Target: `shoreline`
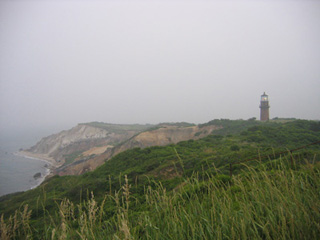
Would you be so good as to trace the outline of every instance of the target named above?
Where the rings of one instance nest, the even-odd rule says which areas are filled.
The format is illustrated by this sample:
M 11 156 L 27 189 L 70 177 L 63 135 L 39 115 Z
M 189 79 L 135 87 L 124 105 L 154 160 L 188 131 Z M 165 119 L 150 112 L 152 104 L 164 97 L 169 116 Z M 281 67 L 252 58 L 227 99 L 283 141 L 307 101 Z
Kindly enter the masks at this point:
M 52 173 L 50 168 L 46 168 L 46 171 L 44 175 L 41 175 L 41 177 L 35 181 L 39 180 L 39 182 L 37 182 L 34 186 L 30 187 L 29 191 L 30 190 L 34 189 L 36 188 L 42 184 L 47 178 L 51 173 Z
M 35 157 L 29 156 L 22 154 L 19 153 L 21 152 L 16 152 L 12 154 L 14 154 L 14 155 L 22 157 L 29 159 L 31 159 L 44 162 L 50 165 L 51 166 L 53 166 L 51 162 L 47 160 Z
M 38 162 L 37 165 L 38 167 L 33 171 L 29 171 L 28 169 L 28 177 L 30 174 L 29 183 L 30 184 L 23 184 L 18 189 L 13 188 L 12 190 L 7 190 L 3 189 L 3 191 L 1 191 L 0 197 L 1 197 L 19 192 L 25 192 L 36 188 L 40 186 L 44 181 L 52 176 L 55 169 L 56 169 L 56 165 L 55 165 L 48 159 L 40 158 L 40 156 L 36 156 L 32 154 L 28 155 L 23 151 L 13 151 L 7 153 L 9 154 L 5 161 L 11 162 L 12 160 L 13 159 L 14 162 L 19 163 L 19 161 L 23 161 L 28 159 L 32 161 L 33 162 Z M 11 154 L 17 157 L 18 157 L 18 159 L 11 158 L 10 160 L 10 157 Z M 34 176 L 37 174 L 39 173 L 42 174 L 38 178 Z M 19 184 L 16 186 L 20 186 Z
M 44 174 L 41 173 L 41 177 L 36 180 L 36 184 L 35 185 L 30 187 L 28 190 L 34 189 L 41 185 L 48 177 L 53 175 L 53 170 L 54 170 L 60 166 L 61 165 L 58 165 L 54 159 L 40 154 L 36 154 L 25 151 L 19 151 L 12 154 L 28 159 L 30 159 L 40 161 L 46 163 L 46 165 L 42 167 L 46 169 Z
M 33 159 L 45 162 L 51 165 L 52 167 L 57 168 L 61 166 L 63 164 L 58 164 L 54 159 L 48 156 L 43 154 L 39 154 L 33 153 L 26 151 L 17 151 L 19 152 L 15 152 L 14 154 L 19 156 L 31 159 Z

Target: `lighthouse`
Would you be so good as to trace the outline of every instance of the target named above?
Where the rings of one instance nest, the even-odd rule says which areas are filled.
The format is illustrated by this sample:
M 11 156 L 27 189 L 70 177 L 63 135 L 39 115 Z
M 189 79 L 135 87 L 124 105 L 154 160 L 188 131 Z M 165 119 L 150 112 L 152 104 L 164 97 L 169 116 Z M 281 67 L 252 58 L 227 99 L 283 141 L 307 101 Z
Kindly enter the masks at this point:
M 268 121 L 269 119 L 269 108 L 270 108 L 269 104 L 268 95 L 265 94 L 265 91 L 262 96 L 261 94 L 260 109 L 260 120 L 263 121 Z

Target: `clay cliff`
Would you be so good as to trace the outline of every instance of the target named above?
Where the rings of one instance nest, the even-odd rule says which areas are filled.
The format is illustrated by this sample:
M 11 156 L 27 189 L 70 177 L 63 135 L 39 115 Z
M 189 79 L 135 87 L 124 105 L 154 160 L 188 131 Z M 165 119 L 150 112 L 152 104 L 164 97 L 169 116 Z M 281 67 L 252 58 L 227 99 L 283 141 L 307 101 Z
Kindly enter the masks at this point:
M 212 133 L 212 131 L 223 128 L 221 126 L 217 126 L 213 125 L 201 127 L 197 126 L 186 126 L 182 127 L 178 125 L 161 125 L 156 129 L 142 132 L 132 137 L 126 141 L 113 148 L 109 148 L 103 153 L 86 160 L 79 159 L 71 164 L 58 169 L 57 168 L 56 174 L 63 175 L 79 175 L 84 173 L 84 172 L 93 170 L 104 163 L 106 161 L 119 153 L 129 149 L 138 147 L 140 148 L 144 148 L 152 146 L 161 146 L 178 143 L 178 142 L 193 139 L 195 140 L 206 136 Z
M 48 160 L 55 167 L 60 167 L 67 163 L 66 160 L 70 160 L 70 156 L 79 153 L 84 152 L 93 148 L 98 147 L 108 149 L 106 148 L 112 147 L 132 137 L 136 134 L 153 126 L 151 125 L 127 125 L 107 124 L 94 122 L 92 123 L 80 124 L 73 128 L 44 138 L 31 148 L 21 152 L 21 154 L 37 158 Z
M 119 153 L 136 147 L 143 148 L 154 146 L 161 146 L 178 143 L 178 142 L 193 139 L 195 140 L 206 136 L 212 133 L 212 131 L 223 128 L 216 125 L 202 126 L 196 126 L 192 124 L 184 123 L 171 123 L 155 125 L 122 125 L 93 122 L 91 123 L 80 124 L 73 128 L 44 138 L 34 146 L 27 150 L 21 152 L 21 154 L 33 157 L 44 159 L 50 162 L 54 168 L 52 174 L 67 175 L 79 175 L 92 170 L 103 164 L 103 163 Z

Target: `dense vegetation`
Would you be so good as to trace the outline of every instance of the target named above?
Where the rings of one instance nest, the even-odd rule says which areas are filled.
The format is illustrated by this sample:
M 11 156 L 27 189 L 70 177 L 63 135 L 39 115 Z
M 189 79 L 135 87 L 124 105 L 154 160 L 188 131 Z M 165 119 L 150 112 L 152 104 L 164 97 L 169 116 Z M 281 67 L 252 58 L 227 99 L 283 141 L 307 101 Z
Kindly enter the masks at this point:
M 207 137 L 196 141 L 191 140 L 164 147 L 154 147 L 143 149 L 135 148 L 119 154 L 94 171 L 78 176 L 54 177 L 46 181 L 38 188 L 22 193 L 13 194 L 0 198 L 0 211 L 3 215 L 1 219 L 1 239 L 11 238 L 56 239 L 227 239 L 318 239 L 320 235 L 320 228 L 317 223 L 320 218 L 320 182 L 319 145 L 314 145 L 293 153 L 294 165 L 290 163 L 291 157 L 289 150 L 320 140 L 320 122 L 299 120 L 282 123 L 274 121 L 262 123 L 252 119 L 247 121 L 214 120 L 206 124 L 222 125 L 222 129 Z M 268 154 L 268 158 L 235 166 L 233 178 L 229 177 L 229 163 L 247 159 Z M 276 152 L 286 152 L 280 155 Z
M 144 131 L 148 129 L 153 127 L 154 125 L 147 124 L 143 125 L 139 124 L 112 124 L 100 122 L 91 122 L 89 123 L 83 123 L 81 124 L 99 128 L 101 128 L 107 130 L 112 133 L 124 133 L 128 131 L 138 131 L 136 132 Z

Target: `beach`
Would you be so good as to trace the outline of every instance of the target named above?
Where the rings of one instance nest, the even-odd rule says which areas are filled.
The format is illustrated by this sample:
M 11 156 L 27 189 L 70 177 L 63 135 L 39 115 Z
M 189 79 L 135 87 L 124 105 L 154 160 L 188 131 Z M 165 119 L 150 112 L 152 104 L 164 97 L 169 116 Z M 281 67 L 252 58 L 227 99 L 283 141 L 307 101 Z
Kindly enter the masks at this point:
M 29 156 L 23 156 L 22 154 L 15 151 L 6 150 L 1 149 L 0 152 L 0 196 L 16 192 L 26 191 L 37 187 L 49 176 L 51 172 L 55 167 L 51 163 L 51 162 L 44 159 L 37 158 Z
M 17 152 L 15 154 L 23 157 L 37 160 L 42 161 L 43 161 L 49 164 L 55 168 L 56 168 L 62 165 L 64 163 L 60 163 L 58 162 L 54 159 L 45 154 L 40 154 L 32 153 L 28 151 L 23 151 L 25 150 Z
M 41 176 L 37 178 L 37 184 L 34 186 L 30 188 L 32 189 L 42 184 L 41 183 L 53 172 L 51 171 L 57 167 L 52 164 L 55 162 L 52 158 L 46 157 L 41 155 L 41 156 L 24 151 L 20 151 L 13 154 L 20 156 L 27 159 L 30 159 L 43 162 L 45 163 L 44 167 L 46 168 L 45 174 L 41 173 Z M 39 158 L 42 157 L 44 158 Z M 37 174 L 36 172 L 35 174 Z

